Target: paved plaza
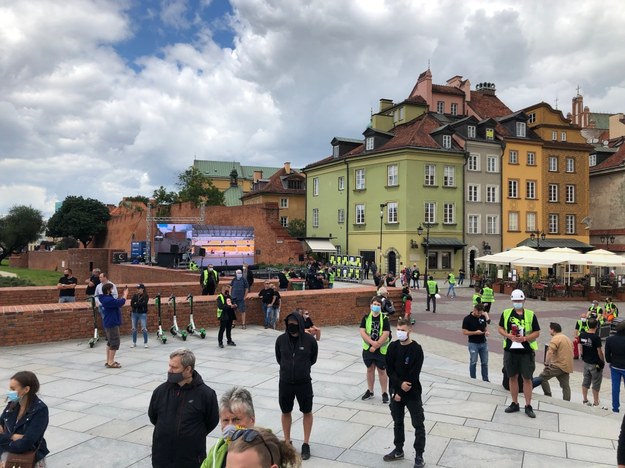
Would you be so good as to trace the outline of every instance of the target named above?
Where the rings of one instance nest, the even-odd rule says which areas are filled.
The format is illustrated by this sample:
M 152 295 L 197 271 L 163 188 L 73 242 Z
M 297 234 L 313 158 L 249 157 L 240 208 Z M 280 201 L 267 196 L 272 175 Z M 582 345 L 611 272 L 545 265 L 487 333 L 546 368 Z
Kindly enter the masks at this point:
M 50 408 L 50 424 L 46 436 L 51 453 L 47 459 L 48 467 L 151 467 L 150 448 L 153 428 L 146 414 L 152 390 L 165 380 L 169 352 L 184 344 L 197 355 L 196 369 L 219 396 L 234 384 L 248 387 L 253 394 L 257 425 L 268 427 L 281 436 L 280 413 L 277 400 L 278 368 L 274 355 L 274 343 L 279 332 L 249 325 L 248 330 L 233 329 L 236 347 L 217 348 L 216 329 L 209 330 L 206 341 L 192 336 L 185 343 L 172 337 L 166 345 L 158 343 L 150 333 L 151 347 L 131 349 L 129 336 L 124 337 L 116 359 L 124 366 L 120 369 L 105 369 L 105 347 L 103 341 L 90 350 L 86 340 L 2 348 L 0 356 L 0 380 L 4 382 L 17 370 L 27 369 L 36 372 L 42 384 L 40 395 Z M 616 446 L 622 415 L 581 405 L 581 364 L 576 360 L 576 372 L 571 376 L 572 402 L 562 402 L 557 380 L 552 380 L 553 399 L 543 396 L 540 387 L 535 390 L 533 404 L 537 417 L 531 420 L 524 413 L 504 414 L 504 409 L 510 402 L 509 394 L 501 386 L 501 341 L 495 327 L 502 309 L 510 305 L 504 296 L 497 294 L 490 346 L 490 383 L 468 379 L 468 352 L 460 329 L 462 318 L 470 309 L 470 288 L 458 288 L 458 299 L 441 299 L 436 315 L 424 311 L 424 292 L 415 292 L 415 339 L 424 347 L 425 363 L 421 376 L 427 433 L 425 460 L 428 467 L 568 467 L 612 467 L 616 465 Z M 310 460 L 304 462 L 305 467 L 411 467 L 413 434 L 407 417 L 406 460 L 386 464 L 381 457 L 392 449 L 393 431 L 389 408 L 382 404 L 377 381 L 375 399 L 364 402 L 359 399 L 367 388 L 357 325 L 324 328 L 319 348 L 319 359 L 313 370 L 315 401 Z M 576 317 L 589 305 L 581 302 L 549 302 L 528 300 L 526 306 L 536 311 L 542 330 L 540 349 L 548 342 L 548 322 L 559 321 L 570 337 Z M 302 431 L 300 415 L 294 411 L 293 441 L 298 449 L 301 445 Z M 610 379 L 606 367 L 601 395 L 602 403 L 610 406 Z M 208 448 L 217 440 L 218 428 L 207 439 Z M 321 308 L 312 312 L 313 318 L 327 312 Z

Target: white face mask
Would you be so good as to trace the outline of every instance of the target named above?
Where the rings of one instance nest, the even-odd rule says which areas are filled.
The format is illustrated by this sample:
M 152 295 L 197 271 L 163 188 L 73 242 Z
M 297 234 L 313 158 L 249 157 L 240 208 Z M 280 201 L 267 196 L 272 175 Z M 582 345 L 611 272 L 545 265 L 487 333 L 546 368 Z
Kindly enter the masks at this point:
M 408 338 L 408 332 L 403 330 L 397 330 L 397 336 L 400 341 L 406 341 Z
M 523 308 L 523 303 L 521 302 L 514 302 L 513 305 L 514 309 L 519 310 Z

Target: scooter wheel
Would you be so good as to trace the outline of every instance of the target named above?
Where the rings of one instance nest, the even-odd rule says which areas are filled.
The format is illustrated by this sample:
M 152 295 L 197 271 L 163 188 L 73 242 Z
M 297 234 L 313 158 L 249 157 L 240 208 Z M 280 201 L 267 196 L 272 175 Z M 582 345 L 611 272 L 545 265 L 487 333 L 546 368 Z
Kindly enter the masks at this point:
M 95 347 L 94 346 L 94 342 L 89 342 L 90 349 L 91 348 Z
M 191 325 L 188 325 L 186 329 L 188 333 L 193 333 L 193 329 L 192 329 Z
M 204 332 L 202 332 L 200 333 L 201 339 L 205 339 L 206 335 L 206 333 Z
M 185 341 L 187 340 L 187 336 L 186 335 L 182 335 L 182 340 Z
M 166 344 L 167 340 L 167 338 L 165 337 L 163 337 L 162 342 L 164 344 Z

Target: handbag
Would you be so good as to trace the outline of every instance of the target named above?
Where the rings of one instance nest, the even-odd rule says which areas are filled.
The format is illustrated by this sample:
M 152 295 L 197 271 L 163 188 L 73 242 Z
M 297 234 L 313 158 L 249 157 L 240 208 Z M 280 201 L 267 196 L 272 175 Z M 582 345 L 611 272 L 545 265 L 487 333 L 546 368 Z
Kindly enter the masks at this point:
M 30 452 L 18 453 L 9 453 L 4 465 L 5 468 L 35 468 L 35 463 L 36 451 L 28 451 Z

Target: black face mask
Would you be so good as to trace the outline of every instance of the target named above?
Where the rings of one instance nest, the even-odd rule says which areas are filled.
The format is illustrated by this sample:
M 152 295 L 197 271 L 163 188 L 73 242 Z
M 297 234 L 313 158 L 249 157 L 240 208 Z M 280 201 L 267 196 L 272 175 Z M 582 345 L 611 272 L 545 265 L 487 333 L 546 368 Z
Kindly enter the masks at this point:
M 299 334 L 299 325 L 294 323 L 289 323 L 287 324 L 287 328 L 288 332 L 292 335 L 296 335 Z

